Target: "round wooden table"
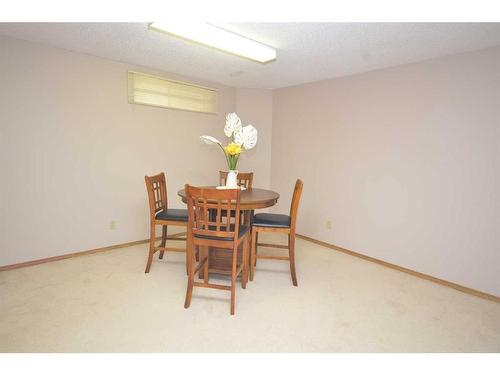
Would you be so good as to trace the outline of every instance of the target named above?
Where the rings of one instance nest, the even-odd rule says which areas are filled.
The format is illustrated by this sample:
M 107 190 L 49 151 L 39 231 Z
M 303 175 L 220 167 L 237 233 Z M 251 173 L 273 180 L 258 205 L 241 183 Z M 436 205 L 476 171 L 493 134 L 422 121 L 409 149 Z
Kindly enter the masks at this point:
M 240 197 L 240 210 L 245 211 L 259 209 L 274 206 L 278 200 L 280 196 L 277 192 L 270 190 L 263 189 L 257 188 L 250 188 L 242 191 Z M 177 192 L 185 204 L 187 201 L 186 194 L 184 189 Z M 209 186 L 206 188 L 214 188 L 214 186 Z
M 243 213 L 244 218 L 242 222 L 246 225 L 250 225 L 252 217 L 251 217 L 253 210 L 270 207 L 276 204 L 280 196 L 277 192 L 270 190 L 256 188 L 252 188 L 241 191 L 240 200 L 240 209 Z M 219 270 L 219 272 L 215 271 L 213 273 L 230 274 L 232 259 L 232 253 L 224 249 L 212 248 L 209 254 L 209 259 L 210 267 Z M 181 197 L 183 202 L 187 202 L 186 194 L 184 189 L 178 191 L 178 195 Z M 241 263 L 241 253 L 239 250 L 238 255 L 238 263 Z M 201 269 L 198 277 L 202 278 L 204 276 Z M 207 188 L 214 188 L 214 186 L 207 186 Z

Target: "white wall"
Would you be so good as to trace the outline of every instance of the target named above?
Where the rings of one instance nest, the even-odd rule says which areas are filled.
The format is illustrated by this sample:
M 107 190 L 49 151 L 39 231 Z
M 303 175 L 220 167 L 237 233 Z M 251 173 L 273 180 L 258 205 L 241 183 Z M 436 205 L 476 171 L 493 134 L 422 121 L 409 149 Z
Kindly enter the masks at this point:
M 245 124 L 252 123 L 260 130 L 257 148 L 243 155 L 239 165 L 241 171 L 254 170 L 256 186 L 270 186 L 283 196 L 274 211 L 288 213 L 293 183 L 298 176 L 305 181 L 304 195 L 299 214 L 299 232 L 355 251 L 500 296 L 499 266 L 500 189 L 500 48 L 492 49 L 342 78 L 271 91 L 232 88 L 8 38 L 0 37 L 0 266 L 147 238 L 149 221 L 143 175 L 166 171 L 171 207 L 183 207 L 175 192 L 185 184 L 216 184 L 218 170 L 226 168 L 219 149 L 201 144 L 197 137 L 205 133 L 223 139 L 224 114 L 236 110 Z M 219 90 L 219 115 L 209 115 L 127 104 L 126 71 L 130 68 L 214 87 Z M 117 220 L 117 229 L 109 230 L 110 220 Z M 332 230 L 325 228 L 325 220 L 332 220 Z
M 295 179 L 300 176 L 305 182 L 302 205 L 299 211 L 298 232 L 358 252 L 443 279 L 500 296 L 500 47 L 477 52 L 464 54 L 347 77 L 281 89 L 274 91 L 272 153 L 272 187 L 283 195 L 278 211 L 286 212 Z M 332 220 L 332 229 L 328 230 L 325 224 L 327 220 Z
M 271 170 L 271 153 L 272 131 L 272 91 L 263 89 L 236 89 L 236 111 L 242 120 L 244 125 L 253 124 L 258 130 L 258 142 L 255 148 L 246 152 L 240 157 L 238 169 L 243 172 L 254 171 L 254 186 L 264 188 L 270 188 Z
M 236 109 L 236 94 L 233 88 L 183 77 L 18 40 L 0 37 L 0 151 L 1 169 L 0 266 L 147 238 L 149 222 L 144 175 L 166 171 L 170 207 L 183 207 L 176 193 L 187 182 L 194 184 L 217 184 L 219 169 L 226 169 L 225 160 L 218 148 L 202 144 L 198 137 L 204 133 L 223 139 L 224 115 Z M 127 69 L 149 72 L 217 88 L 219 93 L 218 116 L 127 104 Z M 248 162 L 263 184 L 268 184 L 269 166 L 265 162 L 270 144 L 259 144 L 259 156 L 252 156 Z M 261 128 L 259 122 L 254 125 L 265 134 L 270 132 L 270 121 Z M 111 219 L 117 221 L 116 230 L 109 229 Z M 247 167 L 244 155 L 240 165 Z

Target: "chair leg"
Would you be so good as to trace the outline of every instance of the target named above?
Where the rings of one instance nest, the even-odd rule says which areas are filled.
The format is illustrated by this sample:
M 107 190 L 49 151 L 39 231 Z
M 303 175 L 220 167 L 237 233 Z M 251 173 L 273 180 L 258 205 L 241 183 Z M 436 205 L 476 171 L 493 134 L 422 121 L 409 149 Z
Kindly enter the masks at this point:
M 209 271 L 208 273 L 209 267 L 209 249 L 208 247 L 204 247 L 204 252 L 203 250 L 204 255 L 203 259 L 207 258 L 206 259 L 206 261 L 204 265 L 204 271 L 203 269 L 204 275 L 204 282 L 207 283 L 209 282 Z
M 190 252 L 193 251 L 194 251 L 194 249 L 190 247 L 190 241 L 188 236 L 186 234 L 186 273 L 189 277 L 190 258 Z
M 295 263 L 295 233 L 290 233 L 288 236 L 289 255 L 290 267 L 292 282 L 294 286 L 298 286 L 296 274 Z
M 187 310 L 190 306 L 192 295 L 194 284 L 194 278 L 195 262 L 194 249 L 194 245 L 190 246 L 188 250 L 187 248 L 188 260 L 188 281 L 186 293 L 185 304 L 184 306 Z
M 168 226 L 164 225 L 162 227 L 162 234 L 161 247 L 166 247 L 167 233 L 167 227 Z M 163 259 L 163 258 L 165 251 L 160 251 L 159 258 L 159 259 Z
M 231 279 L 231 297 L 230 310 L 230 314 L 233 315 L 235 314 L 235 300 L 236 280 L 237 258 L 237 244 L 235 244 L 233 250 L 232 268 Z
M 259 233 L 257 230 L 256 233 L 255 244 L 256 242 L 255 250 L 254 265 L 256 268 L 257 262 L 258 246 L 257 247 L 258 241 Z
M 248 235 L 247 237 L 244 241 L 243 246 L 243 255 L 242 260 L 243 264 L 242 275 L 242 288 L 246 290 L 246 286 L 248 279 L 248 275 L 249 255 L 249 246 L 250 238 Z
M 154 254 L 155 240 L 155 235 L 156 237 L 155 230 L 155 225 L 151 223 L 150 238 L 150 242 L 148 259 L 145 271 L 145 273 L 149 273 L 153 259 Z
M 246 210 L 244 211 L 243 212 L 243 224 L 249 226 L 251 225 L 252 213 L 252 211 Z
M 205 253 L 208 253 L 208 251 L 207 247 L 203 246 L 204 247 L 199 247 L 199 251 L 198 262 L 200 262 L 204 259 L 205 255 Z M 198 273 L 198 278 L 200 279 L 204 279 L 205 277 L 205 265 Z
M 250 269 L 250 281 L 253 281 L 254 275 L 255 261 L 256 257 L 257 237 L 257 230 L 253 227 L 252 233 L 251 240 Z

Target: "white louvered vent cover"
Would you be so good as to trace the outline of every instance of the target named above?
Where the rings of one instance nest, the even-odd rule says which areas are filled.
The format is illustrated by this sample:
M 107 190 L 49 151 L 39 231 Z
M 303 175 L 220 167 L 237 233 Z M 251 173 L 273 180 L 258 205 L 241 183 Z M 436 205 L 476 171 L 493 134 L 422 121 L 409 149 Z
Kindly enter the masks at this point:
M 128 70 L 128 99 L 129 103 L 148 105 L 167 108 L 198 112 L 215 114 L 217 106 L 217 90 L 183 82 L 170 80 L 160 77 Z

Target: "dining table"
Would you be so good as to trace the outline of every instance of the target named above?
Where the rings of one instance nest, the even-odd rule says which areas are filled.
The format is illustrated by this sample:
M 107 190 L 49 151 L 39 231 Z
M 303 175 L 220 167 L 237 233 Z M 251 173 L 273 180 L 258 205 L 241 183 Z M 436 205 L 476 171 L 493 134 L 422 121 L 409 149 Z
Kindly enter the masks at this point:
M 240 209 L 243 214 L 243 225 L 251 225 L 252 220 L 252 216 L 255 210 L 263 209 L 273 206 L 277 203 L 280 196 L 277 192 L 270 190 L 258 188 L 249 188 L 241 191 L 240 198 Z M 230 274 L 232 263 L 232 252 L 225 249 L 212 247 L 209 252 L 210 274 Z M 187 203 L 187 199 L 185 189 L 180 189 L 178 194 L 184 203 Z M 238 264 L 241 264 L 242 252 L 238 251 Z M 215 188 L 215 186 L 204 186 L 204 188 Z M 203 276 L 202 270 L 200 270 L 200 278 L 204 277 Z

